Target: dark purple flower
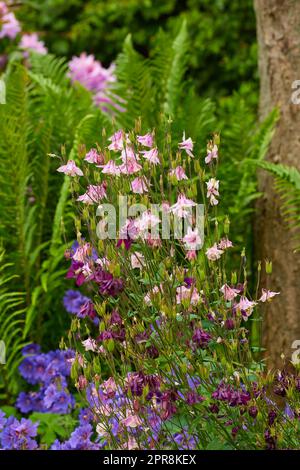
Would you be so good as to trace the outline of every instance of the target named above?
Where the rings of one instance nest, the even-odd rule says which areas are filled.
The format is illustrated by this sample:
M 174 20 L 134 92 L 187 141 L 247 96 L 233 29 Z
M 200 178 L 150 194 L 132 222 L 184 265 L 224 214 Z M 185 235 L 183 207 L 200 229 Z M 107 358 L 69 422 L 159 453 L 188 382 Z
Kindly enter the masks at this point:
M 234 320 L 232 318 L 228 318 L 227 320 L 226 318 L 225 324 L 225 328 L 228 330 L 233 330 L 235 327 Z
M 113 336 L 112 332 L 108 331 L 103 331 L 103 333 L 102 331 L 98 337 L 97 336 L 97 341 L 105 341 L 113 338 Z
M 273 409 L 268 413 L 268 422 L 269 426 L 273 425 L 277 416 L 277 412 Z
M 198 346 L 203 349 L 207 347 L 209 342 L 211 339 L 211 335 L 203 330 L 199 328 L 197 328 L 194 332 L 193 336 L 192 337 L 192 341 L 198 345 L 196 346 Z
M 267 449 L 270 450 L 275 450 L 276 448 L 276 443 L 277 441 L 276 436 L 272 435 L 270 430 L 268 429 L 267 429 L 264 434 L 265 441 L 267 445 Z
M 117 310 L 113 310 L 111 314 L 111 316 L 109 320 L 109 323 L 111 326 L 116 325 L 121 326 L 122 324 L 122 319 L 120 315 Z
M 256 406 L 251 406 L 248 411 L 250 417 L 251 416 L 252 418 L 256 418 L 257 414 L 258 414 L 258 410 Z
M 186 397 L 186 401 L 188 405 L 194 405 L 194 404 L 202 402 L 204 399 L 204 397 L 199 394 L 198 393 L 194 391 L 191 391 L 187 393 Z
M 209 410 L 213 413 L 217 414 L 219 411 L 219 407 L 216 403 L 212 403 L 214 404 L 209 405 Z

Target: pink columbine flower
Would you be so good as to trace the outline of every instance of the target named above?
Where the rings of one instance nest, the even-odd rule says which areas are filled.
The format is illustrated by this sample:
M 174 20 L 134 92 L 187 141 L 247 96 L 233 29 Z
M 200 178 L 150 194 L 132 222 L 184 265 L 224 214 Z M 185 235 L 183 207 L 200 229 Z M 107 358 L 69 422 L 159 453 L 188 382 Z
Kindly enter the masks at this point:
M 183 237 L 183 242 L 186 244 L 185 249 L 190 250 L 198 250 L 202 245 L 202 241 L 197 228 L 194 230 L 189 226 L 187 230 L 187 234 Z
M 131 256 L 131 266 L 134 270 L 135 268 L 142 269 L 145 265 L 145 259 L 143 254 L 138 252 L 134 252 Z
M 208 145 L 207 148 L 207 155 L 205 159 L 205 163 L 208 164 L 214 159 L 218 159 L 218 149 L 217 145 L 213 145 L 213 146 Z
M 130 175 L 134 174 L 138 172 L 142 169 L 142 167 L 135 159 L 129 158 L 128 158 L 126 162 L 120 165 L 120 170 L 122 174 Z
M 160 163 L 160 161 L 158 155 L 158 149 L 156 148 L 154 148 L 148 151 L 144 151 L 140 152 L 142 153 L 144 158 L 150 162 L 148 163 L 150 163 L 155 165 Z
M 20 24 L 13 13 L 9 11 L 5 3 L 4 2 L 0 2 L 0 39 L 7 37 L 11 39 L 14 39 L 21 30 Z
M 240 299 L 239 303 L 238 303 L 235 305 L 235 309 L 240 310 L 242 313 L 245 312 L 247 317 L 249 317 L 251 314 L 256 304 L 256 302 L 248 300 L 245 296 L 242 296 Z
M 92 163 L 100 166 L 104 164 L 104 157 L 101 153 L 100 155 L 95 148 L 92 148 L 85 156 L 84 160 L 88 162 L 88 163 Z
M 142 423 L 140 419 L 137 415 L 132 414 L 128 409 L 127 411 L 126 416 L 127 417 L 122 420 L 121 419 L 121 423 L 127 427 L 134 428 L 135 428 L 141 425 Z
M 224 252 L 223 250 L 218 249 L 216 242 L 214 245 L 206 250 L 206 254 L 207 258 L 211 261 L 215 261 L 219 259 Z
M 96 340 L 93 339 L 89 337 L 89 338 L 83 341 L 82 342 L 83 348 L 84 346 L 85 351 L 89 351 L 96 352 L 98 348 L 98 346 Z
M 188 179 L 187 175 L 186 175 L 183 167 L 182 166 L 178 166 L 174 169 L 170 170 L 170 176 L 175 177 L 176 177 L 177 181 L 186 180 Z
M 138 143 L 144 146 L 145 147 L 149 147 L 150 149 L 153 145 L 153 141 L 154 141 L 152 133 L 148 133 L 144 135 L 138 135 L 137 138 Z
M 210 204 L 213 205 L 217 205 L 218 203 L 218 201 L 215 196 L 219 196 L 219 181 L 214 178 L 211 178 L 207 183 L 206 181 L 207 189 L 207 198 L 211 199 L 210 200 Z
M 120 166 L 121 173 L 129 175 L 136 173 L 142 169 L 142 167 L 138 162 L 139 158 L 140 159 L 138 155 L 134 153 L 133 149 L 129 146 L 127 146 L 125 150 L 124 148 L 121 153 L 121 158 L 123 163 Z
M 191 138 L 186 139 L 185 135 L 185 131 L 183 134 L 183 140 L 178 145 L 179 149 L 184 150 L 185 150 L 188 155 L 193 158 L 194 156 L 192 152 L 193 150 L 193 142 Z
M 83 203 L 91 205 L 100 202 L 102 199 L 106 197 L 106 189 L 107 185 L 106 182 L 105 182 L 100 185 L 89 185 L 87 191 L 82 195 L 77 198 L 77 201 L 83 202 Z
M 74 177 L 77 176 L 83 176 L 83 174 L 82 170 L 78 167 L 76 165 L 74 161 L 73 160 L 69 160 L 66 165 L 64 165 L 58 168 L 57 171 L 65 174 L 65 175 Z
M 47 54 L 48 50 L 45 46 L 44 42 L 40 40 L 39 40 L 37 33 L 32 33 L 30 34 L 24 34 L 21 39 L 19 46 L 21 49 L 25 51 L 24 56 L 28 57 L 30 51 L 33 51 L 39 54 L 43 55 Z
M 160 220 L 158 216 L 151 212 L 151 210 L 145 210 L 141 215 L 141 216 L 134 221 L 134 225 L 140 234 L 141 235 L 148 230 L 153 228 L 160 223 Z
M 85 243 L 83 244 L 78 246 L 72 258 L 73 258 L 73 260 L 85 263 L 87 259 L 89 259 L 90 256 L 92 252 L 92 249 L 90 243 Z
M 128 136 L 121 130 L 119 130 L 116 132 L 108 139 L 111 143 L 108 147 L 109 150 L 118 151 L 120 151 L 124 149 L 124 146 L 125 144 L 128 140 Z
M 178 198 L 176 203 L 169 208 L 171 212 L 179 217 L 184 217 L 191 216 L 191 208 L 197 204 L 193 201 L 187 198 L 184 194 L 179 194 Z
M 150 184 L 148 180 L 143 176 L 141 177 L 136 177 L 131 183 L 131 188 L 134 193 L 138 194 L 142 194 L 146 192 L 148 192 L 148 188 Z
M 104 381 L 101 386 L 106 395 L 108 395 L 110 398 L 114 396 L 116 391 L 117 391 L 117 386 L 114 378 L 112 377 L 111 377 Z
M 136 440 L 133 436 L 129 436 L 128 438 L 127 447 L 125 447 L 129 450 L 135 450 L 139 448 L 139 446 Z
M 226 284 L 224 284 L 220 289 L 220 290 L 224 296 L 224 299 L 227 301 L 232 301 L 238 294 L 238 290 L 232 288 Z
M 121 167 L 116 165 L 115 161 L 111 160 L 109 160 L 102 168 L 102 173 L 115 176 L 120 176 L 121 172 L 120 168 Z
M 195 260 L 197 258 L 197 254 L 195 250 L 190 250 L 188 251 L 187 251 L 186 255 L 186 259 L 190 261 Z
M 232 247 L 233 245 L 231 241 L 227 238 L 222 238 L 218 244 L 218 248 L 222 250 L 225 250 Z
M 259 301 L 264 302 L 269 301 L 275 296 L 280 294 L 280 292 L 273 292 L 269 290 L 263 288 L 262 291 L 262 295 L 259 300 Z
M 160 293 L 160 289 L 159 286 L 154 286 L 152 290 L 147 293 L 144 297 L 144 302 L 148 305 L 152 305 L 152 301 L 154 296 L 159 293 Z
M 176 289 L 176 302 L 177 304 L 181 304 L 184 300 L 189 300 L 191 305 L 195 305 L 194 306 L 198 304 L 200 300 L 200 296 L 197 290 L 194 286 L 188 288 L 184 286 L 181 286 Z
M 168 213 L 170 210 L 170 203 L 167 201 L 163 201 L 162 204 L 162 211 L 166 213 Z

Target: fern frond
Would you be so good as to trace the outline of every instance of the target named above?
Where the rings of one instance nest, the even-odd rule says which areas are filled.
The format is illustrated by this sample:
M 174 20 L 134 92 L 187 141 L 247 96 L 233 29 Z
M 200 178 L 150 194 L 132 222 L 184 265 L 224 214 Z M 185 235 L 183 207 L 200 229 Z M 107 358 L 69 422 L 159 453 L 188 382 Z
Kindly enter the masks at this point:
M 287 166 L 282 164 L 276 164 L 267 161 L 263 161 L 258 163 L 258 166 L 270 172 L 275 178 L 275 188 L 281 199 L 281 213 L 289 228 L 294 232 L 293 237 L 295 244 L 295 251 L 300 251 L 300 172 L 294 167 Z

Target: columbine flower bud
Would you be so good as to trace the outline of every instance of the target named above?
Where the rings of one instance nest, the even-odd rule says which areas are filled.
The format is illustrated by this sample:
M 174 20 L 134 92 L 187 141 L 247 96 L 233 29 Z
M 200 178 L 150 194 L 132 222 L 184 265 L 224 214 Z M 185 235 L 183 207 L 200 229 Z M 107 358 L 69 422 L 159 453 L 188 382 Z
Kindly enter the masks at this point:
M 224 232 L 227 236 L 229 234 L 230 228 L 230 221 L 228 217 L 226 216 L 224 223 Z
M 272 272 L 272 261 L 266 260 L 265 261 L 265 269 L 267 274 L 271 274 Z
M 221 142 L 220 135 L 219 133 L 214 133 L 213 138 L 214 144 L 218 146 L 220 145 L 220 140 Z

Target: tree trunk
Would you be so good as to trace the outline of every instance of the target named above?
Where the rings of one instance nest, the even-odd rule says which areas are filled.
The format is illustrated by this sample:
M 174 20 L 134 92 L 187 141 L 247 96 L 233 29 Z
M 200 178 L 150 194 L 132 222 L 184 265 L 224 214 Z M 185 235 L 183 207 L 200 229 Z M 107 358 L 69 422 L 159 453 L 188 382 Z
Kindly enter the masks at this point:
M 292 104 L 291 97 L 293 92 L 292 83 L 296 80 L 300 80 L 300 0 L 255 0 L 259 54 L 260 90 L 260 117 L 264 118 L 276 106 L 280 111 L 280 118 L 268 154 L 267 159 L 272 162 L 292 165 L 300 169 L 300 105 Z M 293 342 L 300 339 L 300 255 L 293 252 L 292 232 L 288 228 L 281 215 L 279 198 L 274 189 L 272 177 L 265 172 L 261 172 L 259 176 L 259 186 L 264 195 L 259 201 L 257 208 L 257 217 L 256 236 L 257 256 L 262 260 L 273 260 L 273 274 L 268 280 L 270 289 L 281 292 L 266 309 L 263 324 L 263 344 L 267 351 L 268 365 L 272 367 L 278 367 L 282 366 L 281 354 L 284 353 L 287 361 L 291 360 Z M 263 282 L 268 282 L 264 276 Z

